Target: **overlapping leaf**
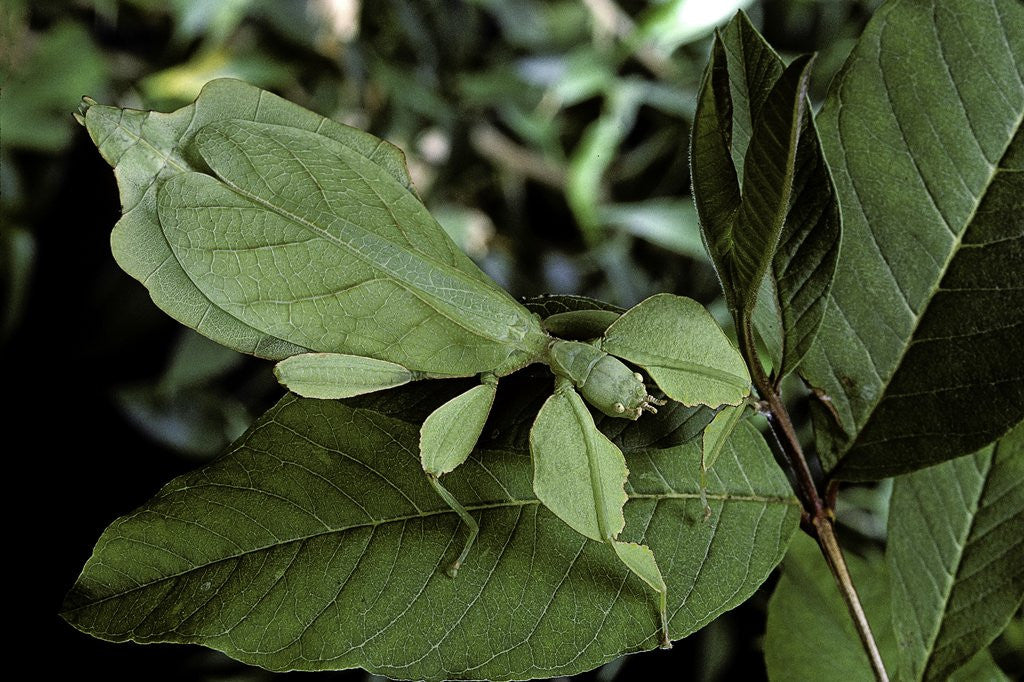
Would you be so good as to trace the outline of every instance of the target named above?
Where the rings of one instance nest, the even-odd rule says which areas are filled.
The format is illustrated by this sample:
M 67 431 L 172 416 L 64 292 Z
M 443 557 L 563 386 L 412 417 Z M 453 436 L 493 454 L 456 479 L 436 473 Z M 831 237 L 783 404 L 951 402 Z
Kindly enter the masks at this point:
M 65 604 L 64 616 L 83 631 L 111 640 L 198 642 L 271 669 L 326 669 L 359 666 L 400 679 L 517 679 L 575 673 L 658 643 L 657 609 L 650 589 L 623 566 L 609 545 L 586 540 L 545 510 L 533 496 L 530 457 L 522 450 L 478 451 L 445 481 L 481 524 L 481 535 L 456 581 L 441 571 L 457 551 L 463 531 L 457 518 L 432 491 L 419 467 L 417 426 L 384 411 L 289 396 L 269 412 L 221 460 L 168 484 L 153 500 L 108 528 Z M 630 472 L 624 541 L 643 541 L 653 549 L 668 585 L 672 636 L 683 637 L 748 597 L 778 562 L 797 523 L 798 509 L 761 438 L 750 426 L 739 429 L 713 471 L 707 492 L 714 513 L 705 523 L 699 497 L 699 447 L 694 445 L 628 454 Z M 406 396 L 411 405 L 424 399 L 415 385 L 389 392 Z
M 694 193 L 706 242 L 738 324 L 751 318 L 768 347 L 777 379 L 796 368 L 807 351 L 821 321 L 838 254 L 840 222 L 834 187 L 824 161 L 805 94 L 808 75 L 801 59 L 785 69 L 782 60 L 740 12 L 716 38 L 699 101 L 692 146 Z
M 900 643 L 899 670 L 904 680 L 944 680 L 997 637 L 1024 598 L 1024 423 L 997 443 L 977 453 L 898 478 L 894 487 L 890 511 L 888 543 L 886 553 L 893 585 L 892 620 Z
M 1024 418 L 1024 184 L 1024 6 L 1015 0 L 922 2 L 897 0 L 885 5 L 872 19 L 832 88 L 818 120 L 824 150 L 836 180 L 844 221 L 842 255 L 822 327 L 802 367 L 807 380 L 827 393 L 840 427 L 824 409 L 818 415 L 820 447 L 826 465 L 838 478 L 873 479 L 909 471 L 975 451 Z
M 782 576 L 769 602 L 765 641 L 765 659 L 769 679 L 780 682 L 792 680 L 840 679 L 846 682 L 872 682 L 876 679 L 834 580 L 814 541 L 799 535 L 791 544 L 782 567 Z M 892 672 L 896 658 L 896 644 L 890 619 L 889 596 L 889 580 L 882 557 L 877 552 L 866 558 L 848 554 L 847 564 L 887 670 Z

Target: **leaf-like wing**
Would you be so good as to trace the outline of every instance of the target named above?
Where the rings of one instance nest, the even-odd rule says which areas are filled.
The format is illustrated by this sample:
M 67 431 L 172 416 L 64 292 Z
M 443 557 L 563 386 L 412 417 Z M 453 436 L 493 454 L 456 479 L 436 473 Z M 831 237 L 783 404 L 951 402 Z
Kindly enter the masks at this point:
M 314 350 L 368 356 L 436 375 L 463 375 L 496 369 L 515 352 L 532 355 L 547 341 L 536 318 L 487 277 L 454 245 L 417 199 L 383 169 L 339 143 L 310 131 L 263 123 L 231 120 L 207 125 L 196 135 L 194 145 L 217 177 L 194 172 L 180 174 L 162 183 L 157 199 L 160 224 L 178 263 L 211 302 L 249 325 Z
M 1024 599 L 1024 423 L 998 442 L 975 454 L 963 457 L 898 478 L 893 489 L 886 554 L 893 586 L 893 622 L 899 642 L 901 680 L 944 680 L 990 643 L 1001 632 Z
M 433 491 L 419 467 L 418 426 L 402 420 L 401 405 L 392 413 L 288 395 L 217 461 L 170 483 L 144 507 L 114 522 L 105 532 L 64 606 L 64 616 L 78 628 L 105 639 L 201 643 L 248 662 L 274 669 L 338 669 L 359 666 L 390 677 L 410 679 L 521 679 L 573 674 L 659 643 L 659 627 L 649 588 L 621 563 L 609 544 L 586 540 L 541 506 L 532 492 L 532 466 L 526 450 L 479 450 L 444 481 L 481 524 L 472 558 L 453 581 L 442 571 L 463 536 L 458 518 Z M 799 508 L 759 433 L 743 424 L 710 475 L 708 494 L 714 513 L 705 523 L 699 485 L 699 448 L 697 444 L 631 454 L 624 542 L 643 542 L 654 551 L 668 587 L 670 626 L 673 638 L 682 638 L 748 598 L 777 564 L 798 524 Z M 388 392 L 406 396 L 405 405 L 421 402 L 434 382 L 420 382 Z
M 843 214 L 844 231 L 840 260 L 822 328 L 802 366 L 806 379 L 829 396 L 842 425 L 818 444 L 827 468 L 843 479 L 873 479 L 910 471 L 978 450 L 1024 418 L 1024 138 L 1024 5 L 1015 0 L 926 2 L 898 0 L 887 4 L 873 17 L 833 86 L 818 120 L 825 154 L 834 173 Z M 833 419 L 820 409 L 819 426 Z
M 277 360 L 307 349 L 250 326 L 214 305 L 192 282 L 174 258 L 157 218 L 156 194 L 159 181 L 185 172 L 203 170 L 205 165 L 187 148 L 198 130 L 211 122 L 228 119 L 249 119 L 314 131 L 345 145 L 387 171 L 400 184 L 413 193 L 402 152 L 390 144 L 361 131 L 336 123 L 265 91 L 237 80 L 219 79 L 206 85 L 195 103 L 171 113 L 143 111 L 86 103 L 84 117 L 87 130 L 105 160 L 114 167 L 120 192 L 123 215 L 111 235 L 112 252 L 120 267 L 144 284 L 157 305 L 180 322 L 233 349 Z

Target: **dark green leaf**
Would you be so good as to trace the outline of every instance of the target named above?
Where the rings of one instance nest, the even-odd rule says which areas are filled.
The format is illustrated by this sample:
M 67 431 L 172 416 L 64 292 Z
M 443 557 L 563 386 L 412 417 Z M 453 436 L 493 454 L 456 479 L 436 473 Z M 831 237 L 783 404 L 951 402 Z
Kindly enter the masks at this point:
M 898 478 L 893 489 L 886 554 L 893 585 L 893 622 L 899 642 L 901 680 L 944 680 L 995 639 L 1024 599 L 1024 423 L 997 443 L 975 454 L 956 459 Z
M 769 679 L 779 681 L 836 679 L 845 682 L 874 682 L 875 678 L 834 579 L 814 541 L 801 534 L 791 544 L 782 566 L 782 576 L 769 603 L 764 649 Z M 896 657 L 896 645 L 890 620 L 889 582 L 882 557 L 876 553 L 866 559 L 846 552 L 847 563 L 887 669 L 891 674 Z
M 768 349 L 778 380 L 797 367 L 809 348 L 823 317 L 825 301 L 838 256 L 840 221 L 834 187 L 824 162 L 808 103 L 804 99 L 791 128 L 780 117 L 779 107 L 793 106 L 794 100 L 777 99 L 785 65 L 741 11 L 717 37 L 702 92 L 693 140 L 694 192 L 708 246 L 720 274 L 730 306 L 751 318 Z M 737 185 L 743 184 L 742 200 Z M 751 266 L 754 274 L 743 274 Z
M 842 426 L 819 430 L 819 450 L 834 476 L 850 479 L 873 479 L 906 472 L 978 450 L 1024 418 L 1024 292 L 1024 172 L 1024 6 L 1016 0 L 927 2 L 898 0 L 885 5 L 870 22 L 831 91 L 818 120 L 824 151 L 835 176 L 844 222 L 842 254 L 822 328 L 803 366 L 807 380 L 827 394 Z M 819 427 L 832 419 L 820 409 Z
M 195 642 L 219 649 L 236 658 L 273 669 L 334 669 L 360 666 L 390 677 L 424 679 L 519 679 L 569 674 L 590 669 L 628 652 L 653 648 L 659 642 L 656 602 L 650 589 L 623 566 L 609 545 L 584 539 L 540 506 L 532 493 L 530 457 L 523 451 L 479 450 L 444 482 L 480 522 L 481 535 L 455 581 L 442 573 L 462 540 L 460 521 L 431 490 L 419 466 L 417 427 L 381 411 L 289 396 L 262 418 L 232 450 L 211 465 L 173 481 L 142 508 L 110 525 L 65 604 L 64 617 L 82 630 L 109 640 Z M 672 636 L 683 637 L 747 598 L 779 561 L 800 513 L 758 432 L 743 424 L 712 472 L 707 493 L 714 513 L 705 523 L 699 497 L 699 446 L 627 454 L 630 470 L 623 539 L 651 546 L 668 584 Z M 414 399 L 420 384 L 392 391 Z

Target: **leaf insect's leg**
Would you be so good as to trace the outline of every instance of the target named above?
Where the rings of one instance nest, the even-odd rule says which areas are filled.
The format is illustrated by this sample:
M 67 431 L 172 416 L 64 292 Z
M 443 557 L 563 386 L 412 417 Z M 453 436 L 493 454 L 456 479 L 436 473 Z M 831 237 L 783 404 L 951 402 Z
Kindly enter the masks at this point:
M 621 561 L 634 573 L 659 594 L 659 611 L 661 631 L 661 648 L 667 649 L 672 647 L 668 628 L 667 605 L 667 586 L 657 565 L 652 550 L 645 545 L 611 539 L 610 543 Z
M 456 578 L 459 569 L 466 559 L 479 533 L 479 525 L 464 507 L 440 482 L 436 475 L 428 473 L 427 476 L 430 483 L 438 494 L 460 518 L 469 530 L 469 535 L 458 557 L 445 572 L 452 578 Z
M 459 556 L 446 572 L 454 579 L 478 536 L 479 526 L 462 504 L 440 482 L 440 477 L 458 467 L 468 458 L 479 438 L 494 400 L 498 380 L 491 372 L 481 376 L 482 383 L 446 402 L 429 415 L 422 425 L 420 433 L 420 451 L 421 463 L 430 483 L 437 493 L 460 518 L 469 530 L 469 535 Z
M 711 515 L 712 511 L 707 500 L 707 473 L 713 466 L 724 450 L 725 446 L 736 427 L 742 419 L 748 406 L 755 402 L 748 398 L 736 406 L 727 406 L 720 410 L 705 428 L 702 437 L 700 480 L 700 497 L 704 510 L 704 518 L 705 522 Z
M 628 471 L 623 453 L 596 426 L 590 412 L 574 386 L 574 379 L 568 375 L 575 367 L 595 364 L 575 361 L 592 352 L 581 345 L 566 345 L 557 350 L 561 357 L 554 357 L 559 370 L 568 370 L 562 375 L 556 374 L 555 390 L 542 407 L 530 431 L 530 448 L 534 466 L 534 492 L 547 509 L 580 534 L 593 540 L 609 544 L 626 567 L 658 593 L 662 646 L 670 646 L 667 612 L 667 588 L 652 551 L 644 545 L 616 540 L 625 527 L 624 506 L 628 499 L 625 489 Z M 643 385 L 622 365 L 632 387 L 637 388 Z M 594 378 L 595 372 L 591 371 L 582 383 Z M 611 405 L 610 410 L 616 414 L 621 413 Z

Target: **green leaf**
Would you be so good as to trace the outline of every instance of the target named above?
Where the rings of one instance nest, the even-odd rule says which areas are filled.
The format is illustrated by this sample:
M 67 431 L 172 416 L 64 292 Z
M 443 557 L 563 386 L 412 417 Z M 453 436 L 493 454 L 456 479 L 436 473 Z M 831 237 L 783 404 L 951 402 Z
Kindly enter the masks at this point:
M 669 294 L 658 294 L 643 301 L 625 313 L 610 326 L 601 342 L 602 350 L 639 365 L 649 372 L 651 377 L 670 398 L 690 406 L 701 404 L 713 407 L 723 404 L 737 404 L 749 394 L 750 377 L 741 356 L 704 307 L 691 299 Z
M 721 36 L 716 35 L 699 94 L 691 140 L 691 170 L 694 198 L 706 247 L 728 297 L 732 297 L 731 282 L 731 267 L 727 257 L 735 218 L 741 199 L 737 169 L 731 156 L 733 132 L 733 106 L 726 52 Z
M 493 403 L 496 392 L 496 383 L 483 383 L 448 401 L 431 413 L 424 422 L 420 432 L 420 456 L 424 471 L 435 476 L 446 474 L 462 464 L 474 449 L 482 431 Z
M 764 649 L 769 679 L 778 681 L 840 679 L 846 682 L 874 682 L 874 675 L 834 579 L 814 541 L 801 534 L 793 540 L 783 564 L 782 575 L 769 602 Z M 887 670 L 891 675 L 896 657 L 896 645 L 890 620 L 889 583 L 883 559 L 876 553 L 866 559 L 847 552 L 846 560 Z
M 987 649 L 980 652 L 948 678 L 949 682 L 1011 682 L 1010 678 L 1003 671 L 996 662 L 989 650 Z
M 208 83 L 194 104 L 168 114 L 97 105 L 88 99 L 84 105 L 84 124 L 105 160 L 113 166 L 118 179 L 123 215 L 111 235 L 112 252 L 119 265 L 129 274 L 144 283 L 155 303 L 178 321 L 235 350 L 277 360 L 307 349 L 250 326 L 213 304 L 190 279 L 176 259 L 161 228 L 156 205 L 157 190 L 164 180 L 186 172 L 205 170 L 205 165 L 189 148 L 198 130 L 210 122 L 235 119 L 254 120 L 312 130 L 343 144 L 377 164 L 412 192 L 402 152 L 370 135 L 336 123 L 253 86 L 238 81 L 223 79 Z
M 962 0 L 920 2 L 898 0 L 887 4 L 874 15 L 831 90 L 818 120 L 824 150 L 835 177 L 844 223 L 842 254 L 820 332 L 802 367 L 806 380 L 826 393 L 841 425 L 818 429 L 820 450 L 827 470 L 842 479 L 875 479 L 917 469 L 978 450 L 1024 418 L 1024 296 L 1020 278 L 1024 238 L 1024 44 L 1024 5 L 1014 0 L 998 0 L 983 4 Z M 832 416 L 818 408 L 817 425 L 831 424 Z
M 415 379 L 416 375 L 408 369 L 398 364 L 373 358 L 336 353 L 301 353 L 282 360 L 274 367 L 274 373 L 279 382 L 291 391 L 304 397 L 324 399 L 344 398 L 403 385 Z
M 390 677 L 409 679 L 520 679 L 574 674 L 659 643 L 659 627 L 650 589 L 622 564 L 609 544 L 585 540 L 539 504 L 532 490 L 532 466 L 525 450 L 479 450 L 444 481 L 480 523 L 480 534 L 470 559 L 454 581 L 442 573 L 464 535 L 458 518 L 432 490 L 419 465 L 417 425 L 405 421 L 405 407 L 424 401 L 438 381 L 417 383 L 385 393 L 394 411 L 286 396 L 218 461 L 169 483 L 153 500 L 106 530 L 64 606 L 64 616 L 77 627 L 104 639 L 201 643 L 245 661 L 273 669 L 338 669 L 359 666 Z M 705 523 L 699 499 L 699 448 L 696 444 L 631 454 L 624 542 L 642 542 L 652 548 L 667 584 L 672 638 L 682 638 L 748 598 L 775 567 L 798 523 L 799 508 L 760 435 L 744 423 L 717 464 L 707 491 L 715 514 Z M 352 403 L 371 404 L 369 395 Z
M 706 258 L 706 252 L 702 244 L 695 207 L 690 199 L 653 198 L 639 202 L 610 204 L 599 207 L 599 218 L 602 224 L 617 228 L 671 251 L 702 261 Z
M 893 489 L 886 556 L 893 582 L 893 624 L 900 642 L 900 678 L 907 680 L 944 680 L 995 639 L 1024 600 L 1024 454 L 1024 424 L 1019 425 L 1003 439 L 973 455 L 963 457 L 898 478 Z
M 800 57 L 791 64 L 773 86 L 757 117 L 751 142 L 746 152 L 740 202 L 733 221 L 709 220 L 704 222 L 710 253 L 720 274 L 730 308 L 746 316 L 753 310 L 759 286 L 773 258 L 789 206 L 798 140 L 807 105 L 806 93 L 809 76 L 809 57 Z M 723 213 L 731 209 L 724 204 L 716 210 Z M 695 149 L 694 165 L 702 162 Z M 698 167 L 696 173 L 709 172 Z M 703 202 L 697 202 L 699 211 Z
M 806 100 L 798 117 L 798 130 L 790 129 L 788 141 L 778 132 L 786 127 L 772 110 L 785 102 L 777 99 L 785 64 L 741 11 L 717 37 L 698 106 L 692 152 L 695 201 L 700 213 L 708 248 L 716 262 L 731 307 L 750 317 L 769 350 L 777 381 L 798 366 L 821 324 L 827 294 L 836 265 L 840 235 L 839 211 L 834 188 Z M 761 267 L 771 262 L 760 281 L 753 282 L 735 274 L 742 245 L 753 247 L 747 255 Z M 764 174 L 771 168 L 770 160 L 779 163 L 766 184 Z M 749 178 L 743 174 L 748 165 L 756 170 Z M 742 201 L 737 183 L 743 183 Z
M 617 148 L 632 128 L 641 102 L 642 89 L 630 82 L 612 82 L 608 89 L 600 117 L 586 129 L 568 165 L 566 183 L 566 198 L 573 212 L 585 240 L 589 244 L 596 244 L 600 239 L 599 207 L 604 201 L 602 179 L 606 170 L 615 158 Z

